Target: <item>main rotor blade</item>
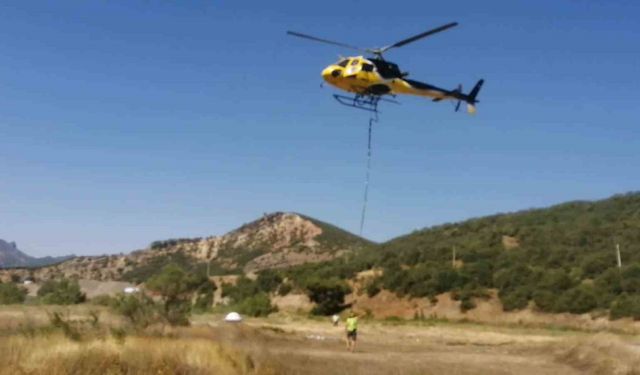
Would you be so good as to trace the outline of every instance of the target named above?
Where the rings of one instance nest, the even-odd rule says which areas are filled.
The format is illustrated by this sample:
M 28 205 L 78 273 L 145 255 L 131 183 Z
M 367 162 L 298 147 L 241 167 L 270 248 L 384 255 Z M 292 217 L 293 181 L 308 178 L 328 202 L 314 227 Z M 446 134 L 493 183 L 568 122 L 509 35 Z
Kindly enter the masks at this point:
M 319 38 L 312 36 L 295 32 L 291 31 L 287 31 L 287 34 L 315 41 L 339 46 L 364 52 L 368 52 L 368 50 L 366 49 L 361 48 L 349 45 L 342 43 Z
M 451 23 L 447 24 L 431 30 L 422 33 L 403 40 L 396 43 L 392 45 L 387 46 L 380 49 L 380 52 L 384 52 L 391 48 L 400 47 L 415 41 L 434 34 L 441 32 L 453 27 L 457 26 L 458 24 L 456 21 Z

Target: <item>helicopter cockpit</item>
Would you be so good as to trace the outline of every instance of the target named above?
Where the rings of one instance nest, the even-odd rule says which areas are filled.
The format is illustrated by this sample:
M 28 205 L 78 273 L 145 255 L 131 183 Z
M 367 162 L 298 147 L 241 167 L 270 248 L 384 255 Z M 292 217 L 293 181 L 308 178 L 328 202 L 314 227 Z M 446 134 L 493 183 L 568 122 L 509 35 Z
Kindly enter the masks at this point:
M 360 65 L 362 71 L 369 72 L 378 72 L 383 79 L 390 79 L 403 77 L 407 74 L 401 72 L 398 65 L 381 59 L 371 58 L 367 59 L 361 58 L 343 58 L 334 64 L 335 66 L 339 66 L 343 68 Z
M 336 63 L 334 64 L 336 65 L 344 68 L 345 67 L 348 65 L 349 59 L 345 58 L 346 59 L 342 59 Z

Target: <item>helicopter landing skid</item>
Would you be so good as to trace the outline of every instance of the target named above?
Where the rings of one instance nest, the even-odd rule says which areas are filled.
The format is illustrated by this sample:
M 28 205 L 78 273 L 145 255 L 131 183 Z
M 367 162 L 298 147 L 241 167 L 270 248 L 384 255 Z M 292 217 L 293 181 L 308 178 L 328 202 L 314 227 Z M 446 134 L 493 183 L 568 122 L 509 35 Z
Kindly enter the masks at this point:
M 378 103 L 381 101 L 397 104 L 399 104 L 397 101 L 383 98 L 379 95 L 368 95 L 356 94 L 354 97 L 334 94 L 334 98 L 341 104 L 346 106 L 364 110 L 375 113 L 379 113 L 378 110 Z

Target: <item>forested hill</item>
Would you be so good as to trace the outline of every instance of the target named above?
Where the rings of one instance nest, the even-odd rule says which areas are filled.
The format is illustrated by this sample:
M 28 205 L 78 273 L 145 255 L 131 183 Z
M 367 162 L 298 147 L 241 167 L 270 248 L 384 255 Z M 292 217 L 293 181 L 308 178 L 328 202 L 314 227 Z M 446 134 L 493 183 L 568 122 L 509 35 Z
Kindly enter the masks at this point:
M 630 298 L 639 303 L 636 316 L 640 317 L 640 302 L 633 294 L 640 292 L 640 193 L 630 193 L 595 202 L 571 202 L 547 208 L 497 215 L 429 228 L 394 239 L 382 245 L 375 263 L 386 271 L 379 281 L 379 286 L 413 296 L 430 296 L 443 291 L 456 291 L 461 299 L 470 301 L 473 297 L 483 295 L 484 288 L 497 288 L 506 310 L 523 308 L 532 300 L 536 307 L 544 311 L 581 313 L 597 308 L 619 307 L 618 304 L 631 304 Z M 623 266 L 618 270 L 615 247 L 619 242 Z M 453 257 L 454 250 L 456 259 L 454 264 Z
M 477 299 L 487 297 L 489 289 L 496 289 L 505 310 L 515 310 L 530 307 L 541 311 L 583 313 L 599 309 L 611 311 L 612 317 L 629 316 L 640 318 L 640 193 L 630 193 L 595 202 L 571 202 L 547 208 L 496 215 L 428 228 L 397 238 L 373 248 L 365 249 L 352 256 L 325 263 L 291 269 L 287 275 L 301 285 L 316 280 L 335 280 L 353 279 L 357 272 L 372 269 L 382 270 L 381 275 L 367 282 L 366 291 L 371 297 L 383 289 L 390 290 L 401 296 L 432 298 L 442 292 L 452 292 L 454 297 L 462 301 L 461 309 L 473 309 Z M 616 247 L 619 242 L 623 267 L 617 268 Z
M 459 223 L 442 225 L 422 230 L 392 240 L 382 245 L 385 252 L 392 252 L 401 258 L 401 263 L 414 264 L 426 260 L 450 260 L 454 246 L 460 260 L 466 262 L 473 262 L 487 257 L 498 260 L 527 261 L 537 265 L 569 268 L 586 266 L 585 272 L 591 275 L 606 266 L 615 266 L 614 245 L 619 242 L 625 262 L 640 261 L 640 193 L 631 193 L 593 202 L 579 201 L 566 203 L 542 209 L 536 209 L 473 219 Z

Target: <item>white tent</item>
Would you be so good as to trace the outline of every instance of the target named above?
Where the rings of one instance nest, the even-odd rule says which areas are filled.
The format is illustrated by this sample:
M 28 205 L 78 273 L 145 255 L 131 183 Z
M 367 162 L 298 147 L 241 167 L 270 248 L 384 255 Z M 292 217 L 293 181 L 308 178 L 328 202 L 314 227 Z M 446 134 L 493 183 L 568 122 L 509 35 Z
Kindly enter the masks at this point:
M 242 317 L 236 312 L 230 312 L 225 316 L 224 320 L 227 322 L 233 323 L 237 323 L 242 321 Z

